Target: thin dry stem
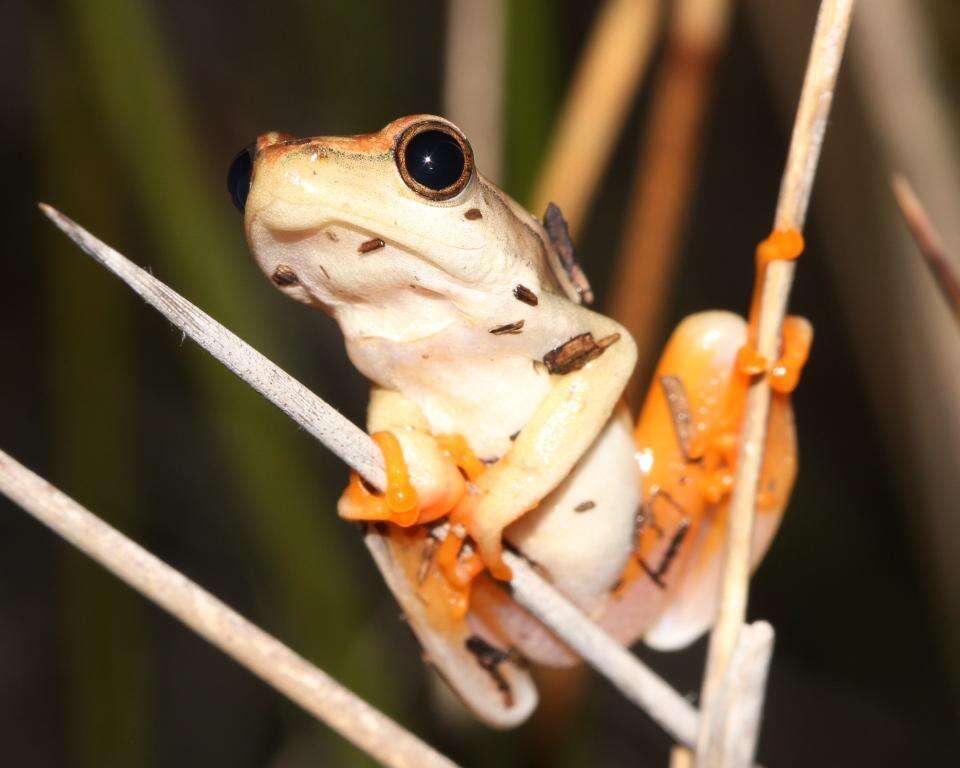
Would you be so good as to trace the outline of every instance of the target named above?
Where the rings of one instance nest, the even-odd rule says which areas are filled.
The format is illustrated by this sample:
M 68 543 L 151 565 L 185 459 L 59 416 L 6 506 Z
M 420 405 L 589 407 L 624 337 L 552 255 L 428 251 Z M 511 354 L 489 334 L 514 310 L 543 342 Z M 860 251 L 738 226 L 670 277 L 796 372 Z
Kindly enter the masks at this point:
M 480 4 L 474 0 L 451 0 L 448 4 L 443 103 L 446 115 L 460 126 L 470 138 L 473 149 L 486 177 L 499 184 L 502 180 L 503 160 L 502 141 L 503 95 L 505 51 L 505 0 L 489 0 Z
M 942 237 L 929 218 L 922 204 L 910 184 L 904 177 L 897 175 L 892 180 L 891 185 L 899 207 L 930 272 L 952 312 L 956 321 L 960 326 L 960 272 L 948 256 Z
M 291 418 L 362 475 L 373 487 L 382 488 L 385 480 L 382 455 L 369 437 L 313 393 L 240 339 L 160 281 L 90 234 L 74 222 L 51 207 L 44 205 L 42 211 L 82 249 L 121 278 L 143 298 L 195 341 L 286 413 Z M 510 584 L 515 600 L 533 613 L 561 639 L 577 651 L 631 700 L 646 711 L 682 744 L 693 744 L 697 730 L 698 714 L 689 702 L 583 615 L 579 610 L 545 581 L 520 557 L 507 553 L 505 557 L 515 576 Z M 119 563 L 117 568 L 135 568 L 137 563 Z
M 147 302 L 263 396 L 286 413 L 336 455 L 378 487 L 385 483 L 381 453 L 365 433 L 335 409 L 215 320 L 160 281 L 50 206 L 41 203 L 40 209 L 84 251 L 119 277 Z
M 719 752 L 714 736 L 719 730 L 712 720 L 725 717 L 726 712 L 715 705 L 745 618 L 750 570 L 750 554 L 758 483 L 762 464 L 771 393 L 765 376 L 750 385 L 741 433 L 738 463 L 730 507 L 719 616 L 711 636 L 702 695 L 703 711 L 709 715 L 701 720 L 697 749 L 697 766 L 728 766 L 727 756 Z M 778 229 L 794 228 L 802 231 L 854 4 L 853 0 L 822 0 L 780 192 L 774 225 Z M 775 360 L 779 351 L 779 337 L 795 267 L 793 262 L 777 261 L 768 266 L 763 284 L 758 322 L 757 349 L 767 360 Z
M 651 363 L 676 268 L 680 237 L 700 155 L 702 129 L 707 110 L 716 61 L 725 41 L 731 7 L 729 0 L 680 0 L 674 8 L 667 47 L 654 84 L 649 125 L 644 132 L 617 262 L 617 274 L 612 282 L 609 314 L 625 326 L 637 343 L 639 365 L 627 388 L 627 401 L 636 406 L 641 382 Z
M 645 711 L 679 743 L 689 745 L 694 743 L 697 734 L 698 716 L 696 709 L 650 669 L 643 665 L 625 648 L 611 638 L 595 624 L 586 619 L 576 607 L 545 582 L 524 559 L 506 551 L 503 558 L 513 572 L 512 586 L 514 599 L 560 637 L 587 662 L 607 678 L 631 701 Z
M 654 46 L 661 4 L 659 0 L 607 0 L 594 25 L 557 123 L 530 205 L 535 214 L 542 215 L 551 200 L 560 206 L 574 236 L 578 233 L 616 143 L 631 104 L 647 66 Z
M 715 729 L 709 740 L 715 747 L 717 757 L 722 759 L 722 765 L 732 768 L 749 768 L 753 763 L 763 706 L 767 676 L 774 645 L 774 631 L 768 622 L 759 621 L 742 627 L 721 688 L 714 703 L 717 712 L 723 712 L 723 717 L 710 717 L 710 726 Z
M 293 651 L 115 529 L 0 450 L 0 491 L 51 529 L 275 688 L 386 766 L 397 768 L 455 768 L 455 764 L 400 726 Z

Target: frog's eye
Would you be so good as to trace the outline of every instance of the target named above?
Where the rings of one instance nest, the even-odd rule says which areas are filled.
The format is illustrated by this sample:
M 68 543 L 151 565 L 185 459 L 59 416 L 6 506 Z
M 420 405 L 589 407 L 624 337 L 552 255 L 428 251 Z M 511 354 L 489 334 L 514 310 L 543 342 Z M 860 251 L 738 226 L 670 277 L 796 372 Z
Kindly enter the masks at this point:
M 459 194 L 469 182 L 474 166 L 472 149 L 464 136 L 451 126 L 439 121 L 427 121 L 410 126 L 400 137 L 396 151 L 396 162 L 402 178 L 407 185 L 421 196 L 434 200 L 447 200 Z
M 250 189 L 253 165 L 253 144 L 242 150 L 236 155 L 229 168 L 227 179 L 227 188 L 234 205 L 240 212 L 244 211 L 246 200 Z

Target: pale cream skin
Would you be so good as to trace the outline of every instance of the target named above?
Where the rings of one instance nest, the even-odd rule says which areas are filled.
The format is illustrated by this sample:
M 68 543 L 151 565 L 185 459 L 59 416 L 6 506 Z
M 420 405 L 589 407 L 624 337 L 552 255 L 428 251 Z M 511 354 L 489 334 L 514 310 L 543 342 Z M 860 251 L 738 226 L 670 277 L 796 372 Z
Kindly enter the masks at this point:
M 403 162 L 403 141 L 428 124 L 455 137 L 466 157 L 473 156 L 464 137 L 450 122 L 431 116 L 411 116 L 388 124 L 380 133 L 336 139 L 265 134 L 258 139 L 244 220 L 251 250 L 263 271 L 285 294 L 327 312 L 340 324 L 352 363 L 373 382 L 367 428 L 371 433 L 391 432 L 398 440 L 422 509 L 449 510 L 464 499 L 473 504 L 468 520 L 471 547 L 475 546 L 495 577 L 504 538 L 544 570 L 552 582 L 609 632 L 627 644 L 641 636 L 661 650 L 685 646 L 711 625 L 715 612 L 724 502 L 704 505 L 699 478 L 706 469 L 684 453 L 663 390 L 653 387 L 644 407 L 636 433 L 645 450 L 638 453 L 634 427 L 620 396 L 636 363 L 636 345 L 616 322 L 581 305 L 576 281 L 539 222 L 470 166 L 441 198 L 411 179 Z M 544 664 L 567 665 L 577 661 L 570 651 L 483 575 L 474 582 L 470 614 L 453 619 L 427 605 L 416 572 L 430 557 L 425 538 L 392 537 L 371 526 L 364 540 L 423 646 L 425 655 L 473 711 L 492 726 L 509 727 L 523 721 L 536 705 L 537 694 L 526 669 L 507 660 L 504 648 Z M 701 406 L 691 414 L 698 429 L 713 429 L 726 400 L 738 353 L 748 339 L 745 320 L 724 312 L 706 312 L 686 318 L 669 341 L 656 375 L 680 381 Z M 797 461 L 793 418 L 787 397 L 774 400 L 766 454 L 771 470 L 764 475 L 770 501 L 759 510 L 754 540 L 754 565 L 769 545 L 792 487 Z M 461 434 L 488 467 L 464 495 L 464 480 L 435 435 Z M 548 354 L 582 334 L 610 342 L 582 367 L 547 367 Z M 666 514 L 659 522 L 657 498 L 672 509 L 681 509 L 692 536 L 678 540 Z M 647 577 L 626 579 L 625 566 L 670 567 L 668 584 L 646 569 Z M 643 472 L 650 495 L 649 522 L 638 528 Z M 345 493 L 339 513 L 354 520 L 360 502 Z M 659 535 L 644 556 L 642 535 Z M 683 506 L 670 507 L 674 495 L 687 497 Z
M 578 304 L 576 293 L 540 223 L 475 170 L 457 196 L 440 202 L 423 197 L 402 179 L 393 151 L 405 128 L 432 117 L 416 116 L 395 121 L 378 133 L 356 137 L 295 140 L 270 133 L 260 138 L 244 217 L 248 241 L 259 266 L 287 295 L 330 313 L 340 325 L 351 361 L 374 383 L 368 415 L 369 432 L 392 431 L 399 440 L 422 505 L 449 494 L 455 469 L 441 454 L 433 434 L 461 433 L 479 457 L 494 461 L 478 481 L 480 531 L 473 534 L 481 554 L 493 558 L 500 547 L 500 533 L 548 572 L 555 584 L 592 615 L 601 612 L 632 551 L 641 487 L 631 419 L 620 397 L 637 359 L 631 336 L 614 321 Z M 550 374 L 541 361 L 547 353 L 586 331 L 599 340 L 619 333 L 619 339 L 581 369 L 563 374 Z M 516 632 L 510 640 L 527 655 L 548 659 L 555 653 L 529 632 Z M 520 284 L 537 296 L 536 307 L 515 297 Z M 524 321 L 520 333 L 491 334 L 493 328 Z M 362 245 L 378 237 L 385 245 L 363 253 Z M 588 512 L 576 511 L 585 501 L 594 503 Z

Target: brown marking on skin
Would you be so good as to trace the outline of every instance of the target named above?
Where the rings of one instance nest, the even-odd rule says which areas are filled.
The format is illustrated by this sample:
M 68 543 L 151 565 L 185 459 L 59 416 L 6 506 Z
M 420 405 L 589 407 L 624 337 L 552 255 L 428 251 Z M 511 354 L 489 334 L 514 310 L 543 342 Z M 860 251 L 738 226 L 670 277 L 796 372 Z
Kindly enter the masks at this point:
M 331 230 L 325 230 L 325 235 L 326 233 L 327 238 L 333 242 L 339 242 L 339 238 L 336 233 Z
M 489 333 L 496 335 L 515 335 L 521 333 L 524 325 L 524 320 L 520 320 L 518 321 L 499 326 L 490 330 Z
M 379 156 L 387 155 L 393 150 L 397 133 L 401 131 L 408 125 L 419 120 L 418 116 L 410 116 L 393 122 L 380 131 L 347 137 L 321 136 L 298 138 L 290 134 L 273 132 L 265 134 L 258 139 L 258 148 L 268 148 L 280 150 L 277 155 L 287 148 L 300 148 L 310 151 L 316 151 L 322 156 L 329 152 L 346 153 L 356 155 Z
M 601 355 L 605 349 L 614 343 L 620 338 L 619 334 L 613 334 L 598 341 L 588 332 L 574 337 L 544 355 L 543 362 L 551 373 L 558 374 L 566 374 L 583 368 L 587 363 Z
M 620 340 L 620 333 L 614 333 L 604 337 L 603 337 L 596 342 L 599 347 L 603 350 Z
M 592 304 L 594 295 L 588 280 L 576 258 L 574 248 L 567 224 L 558 206 L 551 202 L 548 206 L 543 218 L 543 223 L 550 240 L 560 259 L 561 264 L 572 282 L 583 304 Z
M 417 583 L 422 584 L 428 575 L 433 561 L 433 557 L 439 545 L 438 541 L 431 536 L 421 550 L 421 563 L 418 569 L 417 576 Z
M 588 511 L 593 509 L 596 507 L 596 503 L 591 500 L 587 500 L 577 505 L 574 509 L 575 512 L 580 513 Z
M 365 254 L 379 249 L 385 247 L 385 242 L 380 238 L 373 238 L 360 244 L 358 248 L 359 253 Z
M 314 141 L 309 137 L 303 137 L 301 138 L 289 138 L 283 139 L 281 143 L 282 143 L 286 146 L 298 146 L 310 144 Z
M 694 460 L 690 450 L 695 428 L 685 388 L 681 380 L 675 376 L 661 376 L 659 381 L 670 412 L 677 440 L 685 459 L 689 462 Z
M 665 531 L 661 525 L 657 522 L 657 517 L 655 505 L 658 500 L 661 500 L 671 508 L 674 514 L 682 520 L 687 520 L 688 518 L 685 508 L 668 492 L 659 487 L 654 487 L 650 496 L 650 502 L 646 511 L 645 523 L 661 538 L 665 535 Z
M 520 434 L 520 430 L 517 430 L 517 431 L 510 435 L 509 438 L 510 441 L 515 441 L 519 434 Z
M 633 526 L 633 537 L 635 549 L 639 547 L 640 541 L 640 536 L 647 520 L 647 517 L 642 506 L 641 506 L 634 515 Z
M 289 265 L 279 264 L 271 275 L 272 281 L 277 285 L 283 287 L 299 284 L 299 279 L 295 271 Z
M 513 290 L 513 294 L 516 299 L 531 306 L 537 306 L 539 302 L 537 295 L 532 290 L 521 284 L 517 284 Z
M 636 561 L 659 589 L 665 589 L 666 585 L 663 579 L 676 556 L 690 528 L 690 521 L 685 517 L 677 526 L 665 553 L 656 569 L 653 569 L 638 557 Z
M 323 265 L 321 264 L 322 265 L 318 265 L 318 267 L 321 272 L 324 276 L 325 278 L 329 279 L 329 274 Z
M 473 208 L 465 211 L 464 217 L 468 220 L 475 220 L 482 219 L 482 213 L 478 208 Z
M 501 693 L 506 707 L 513 707 L 514 697 L 509 685 L 499 669 L 499 665 L 511 658 L 510 654 L 492 645 L 477 635 L 472 635 L 465 640 L 465 648 L 476 658 L 478 665 L 491 676 L 497 688 Z

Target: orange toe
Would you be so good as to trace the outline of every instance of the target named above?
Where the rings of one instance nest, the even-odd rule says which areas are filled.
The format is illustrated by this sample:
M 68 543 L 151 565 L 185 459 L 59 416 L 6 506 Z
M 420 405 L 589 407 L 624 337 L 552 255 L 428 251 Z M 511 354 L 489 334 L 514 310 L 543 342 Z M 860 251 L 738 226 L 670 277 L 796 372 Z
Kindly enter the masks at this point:
M 350 481 L 344 494 L 349 512 L 341 513 L 346 519 L 390 522 L 403 527 L 413 526 L 419 520 L 419 503 L 416 491 L 410 482 L 408 469 L 398 440 L 391 432 L 380 432 L 372 436 L 384 456 L 387 487 L 382 494 L 371 492 L 356 472 L 351 472 Z

